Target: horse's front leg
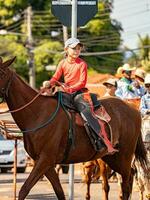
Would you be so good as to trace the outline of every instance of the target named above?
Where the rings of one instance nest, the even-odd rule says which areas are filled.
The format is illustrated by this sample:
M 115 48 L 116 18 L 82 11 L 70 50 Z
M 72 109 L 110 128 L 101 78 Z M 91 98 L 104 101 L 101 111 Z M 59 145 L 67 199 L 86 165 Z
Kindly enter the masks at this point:
M 61 185 L 60 182 L 58 175 L 56 172 L 56 171 L 54 167 L 51 167 L 47 170 L 49 171 L 46 171 L 45 175 L 51 183 L 55 192 L 56 196 L 57 196 L 58 200 L 64 200 L 66 199 Z
M 45 158 L 41 156 L 39 159 L 39 160 L 36 161 L 34 166 L 29 176 L 26 180 L 22 187 L 21 188 L 20 192 L 19 193 L 18 200 L 24 200 L 33 186 L 34 186 L 43 174 L 45 174 L 45 171 L 47 171 L 49 167 L 49 163 L 47 162 L 47 158 Z

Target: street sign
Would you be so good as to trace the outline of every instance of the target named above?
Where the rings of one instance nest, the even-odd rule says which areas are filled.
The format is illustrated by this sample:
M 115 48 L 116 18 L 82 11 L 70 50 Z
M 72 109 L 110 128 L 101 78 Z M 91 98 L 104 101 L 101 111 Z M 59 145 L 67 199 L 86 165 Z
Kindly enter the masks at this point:
M 98 9 L 98 5 L 97 1 L 99 0 L 78 0 L 77 3 L 77 26 L 83 26 L 97 13 Z M 52 0 L 52 8 L 51 8 L 53 15 L 57 17 L 64 26 L 66 26 L 70 27 L 71 25 L 72 6 L 72 0 Z

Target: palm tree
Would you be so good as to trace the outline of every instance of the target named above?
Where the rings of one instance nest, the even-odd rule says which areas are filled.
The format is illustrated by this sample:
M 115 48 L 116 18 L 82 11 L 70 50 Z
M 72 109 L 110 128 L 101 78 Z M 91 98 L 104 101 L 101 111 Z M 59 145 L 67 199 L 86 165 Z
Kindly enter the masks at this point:
M 150 58 L 149 59 L 150 49 L 150 36 L 148 35 L 146 35 L 146 36 L 142 38 L 140 34 L 138 34 L 139 40 L 139 45 L 138 45 L 140 49 L 139 54 L 141 60 L 149 60 Z

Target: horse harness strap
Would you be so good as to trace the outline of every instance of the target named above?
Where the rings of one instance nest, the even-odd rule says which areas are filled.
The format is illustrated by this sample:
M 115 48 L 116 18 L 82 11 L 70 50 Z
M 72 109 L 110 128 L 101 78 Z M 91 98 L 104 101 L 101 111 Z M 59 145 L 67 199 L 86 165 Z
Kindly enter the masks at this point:
M 75 140 L 74 135 L 74 131 L 75 129 L 74 124 L 73 122 L 75 121 L 75 117 L 73 112 L 69 112 L 64 105 L 62 101 L 62 94 L 61 97 L 60 102 L 62 107 L 66 114 L 69 121 L 69 129 L 68 133 L 67 146 L 66 146 L 63 160 L 60 162 L 63 163 L 67 160 L 71 147 L 75 148 L 73 147 L 75 147 L 75 143 L 74 142 Z

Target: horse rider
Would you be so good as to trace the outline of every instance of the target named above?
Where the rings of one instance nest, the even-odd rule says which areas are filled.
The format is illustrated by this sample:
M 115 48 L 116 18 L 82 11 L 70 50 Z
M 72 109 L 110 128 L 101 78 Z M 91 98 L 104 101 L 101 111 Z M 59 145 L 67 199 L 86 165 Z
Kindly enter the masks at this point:
M 121 98 L 122 99 L 130 99 L 137 98 L 138 96 L 137 92 L 137 88 L 133 85 L 134 81 L 131 76 L 132 76 L 132 72 L 136 69 L 133 67 L 132 67 L 127 63 L 123 65 L 122 70 L 122 78 L 117 81 L 117 89 L 115 93 L 116 96 Z
M 101 130 L 99 119 L 96 116 L 94 112 L 93 105 L 90 95 L 88 91 L 85 87 L 87 80 L 87 66 L 86 62 L 79 57 L 80 53 L 83 48 L 83 44 L 76 38 L 69 38 L 65 43 L 64 49 L 66 54 L 65 58 L 59 63 L 56 71 L 52 78 L 48 81 L 44 81 L 43 84 L 43 88 L 49 88 L 54 85 L 57 84 L 63 74 L 64 79 L 64 83 L 57 87 L 54 88 L 56 88 L 54 92 L 55 93 L 59 91 L 64 92 L 70 95 L 72 99 L 75 106 L 80 113 L 83 118 L 97 135 L 102 139 L 104 143 L 107 147 L 108 153 L 113 153 L 117 151 L 118 150 L 114 149 L 111 143 L 108 139 L 106 134 L 104 134 Z
M 144 84 L 146 89 L 146 93 L 143 97 L 142 95 L 140 106 L 140 109 L 141 113 L 143 116 L 148 115 L 150 115 L 150 74 L 147 74 L 145 78 Z

